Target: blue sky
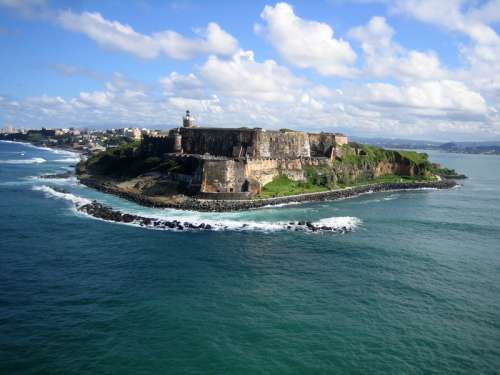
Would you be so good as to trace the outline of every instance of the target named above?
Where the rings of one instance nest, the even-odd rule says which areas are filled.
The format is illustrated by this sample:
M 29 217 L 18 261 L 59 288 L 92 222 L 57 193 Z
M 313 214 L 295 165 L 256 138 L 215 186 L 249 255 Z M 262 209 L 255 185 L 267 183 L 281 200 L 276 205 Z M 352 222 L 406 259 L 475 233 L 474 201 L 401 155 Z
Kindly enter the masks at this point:
M 166 128 L 178 125 L 184 109 L 191 109 L 200 124 L 208 126 L 252 126 L 320 131 L 342 131 L 354 135 L 446 140 L 453 139 L 500 140 L 500 38 L 499 33 L 500 1 L 433 0 L 357 1 L 340 0 L 275 2 L 261 1 L 105 1 L 0 0 L 0 125 L 8 123 L 18 127 L 84 127 L 93 128 L 127 126 Z

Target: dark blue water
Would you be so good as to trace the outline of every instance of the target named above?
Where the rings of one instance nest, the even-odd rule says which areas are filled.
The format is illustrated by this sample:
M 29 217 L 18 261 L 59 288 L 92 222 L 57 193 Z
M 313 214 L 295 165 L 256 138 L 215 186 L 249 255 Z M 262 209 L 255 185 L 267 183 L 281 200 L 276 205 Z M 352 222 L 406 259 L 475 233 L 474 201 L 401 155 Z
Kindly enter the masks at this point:
M 444 191 L 425 191 L 373 194 L 343 201 L 299 205 L 234 214 L 200 214 L 143 208 L 80 186 L 72 179 L 60 181 L 36 179 L 42 173 L 64 171 L 73 161 L 71 156 L 11 143 L 0 143 L 0 374 L 32 373 L 147 374 L 173 373 L 202 374 L 336 373 L 346 374 L 500 374 L 500 158 L 496 156 L 432 154 L 433 159 L 470 176 L 461 188 Z M 83 199 L 97 199 L 122 210 L 156 216 L 176 216 L 226 222 L 230 230 L 234 222 L 250 222 L 250 229 L 184 233 L 152 230 L 97 220 L 75 213 L 74 202 Z M 353 226 L 354 232 L 345 235 L 296 233 L 279 230 L 272 223 L 303 219 L 317 220 L 324 219 Z M 53 186 L 62 187 L 71 194 L 54 194 Z

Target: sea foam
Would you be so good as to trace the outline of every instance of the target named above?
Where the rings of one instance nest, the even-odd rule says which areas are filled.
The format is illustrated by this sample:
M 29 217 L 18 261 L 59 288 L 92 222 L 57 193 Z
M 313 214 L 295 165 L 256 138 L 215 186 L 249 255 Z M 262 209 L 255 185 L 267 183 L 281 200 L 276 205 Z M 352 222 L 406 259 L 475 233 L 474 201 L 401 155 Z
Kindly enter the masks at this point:
M 13 141 L 5 140 L 0 140 L 0 142 L 7 143 L 15 144 L 19 144 L 27 147 L 48 151 L 55 154 L 72 156 L 77 155 L 78 155 L 78 153 L 66 150 L 59 149 L 40 146 L 36 146 L 30 143 L 26 142 Z
M 63 163 L 78 163 L 80 160 L 80 158 L 76 157 L 71 157 L 69 158 L 57 159 L 53 160 L 54 162 Z
M 46 162 L 47 161 L 43 158 L 37 157 L 33 158 L 27 159 L 14 159 L 4 160 L 0 160 L 0 164 L 38 164 Z
M 45 192 L 46 196 L 70 201 L 78 207 L 91 202 L 91 200 L 66 192 L 61 192 L 54 189 L 46 185 L 38 185 L 31 188 L 36 191 L 40 191 Z
M 159 220 L 168 221 L 178 221 L 182 223 L 188 223 L 197 226 L 208 223 L 213 231 L 222 231 L 226 230 L 233 231 L 250 231 L 271 232 L 287 230 L 295 230 L 295 228 L 304 228 L 304 224 L 300 224 L 296 221 L 286 222 L 274 222 L 262 221 L 223 219 L 218 219 L 207 217 L 201 217 L 198 213 L 191 211 L 184 211 L 182 215 L 173 215 L 169 213 L 148 213 L 147 218 L 153 221 Z M 64 199 L 73 203 L 77 212 L 87 216 L 94 217 L 77 209 L 92 202 L 91 200 L 66 192 L 60 192 L 46 185 L 34 186 L 33 190 L 45 192 L 48 197 L 60 199 Z M 355 217 L 329 217 L 310 224 L 319 227 L 325 226 L 335 230 L 348 232 L 354 230 L 362 221 Z M 143 227 L 151 229 L 160 229 L 153 226 L 144 226 L 137 222 L 125 223 L 120 221 L 120 224 L 130 225 Z M 126 210 L 119 210 L 123 213 L 127 213 Z M 163 230 L 169 230 L 169 228 L 160 228 Z M 220 216 L 214 213 L 213 216 Z M 136 213 L 127 212 L 134 215 Z M 176 230 L 175 228 L 170 230 Z

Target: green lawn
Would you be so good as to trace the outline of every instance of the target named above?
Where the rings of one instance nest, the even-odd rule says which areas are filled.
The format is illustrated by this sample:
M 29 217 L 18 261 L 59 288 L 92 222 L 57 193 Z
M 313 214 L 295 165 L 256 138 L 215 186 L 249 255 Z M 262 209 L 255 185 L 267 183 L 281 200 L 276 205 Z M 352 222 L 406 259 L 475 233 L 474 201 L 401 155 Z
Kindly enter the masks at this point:
M 260 195 L 260 198 L 268 198 L 318 192 L 331 190 L 325 186 L 321 186 L 303 182 L 293 181 L 285 176 L 280 176 L 264 186 Z M 411 182 L 412 181 L 429 181 L 434 180 L 431 178 L 427 179 L 420 177 L 416 177 L 392 175 L 386 175 L 374 179 L 366 180 L 361 180 L 348 184 L 338 184 L 336 188 L 345 188 L 369 184 L 382 183 Z
M 279 176 L 269 183 L 264 186 L 260 195 L 263 198 L 268 198 L 281 196 L 285 196 L 316 192 L 327 191 L 328 189 L 327 187 L 314 185 L 290 180 L 287 176 Z

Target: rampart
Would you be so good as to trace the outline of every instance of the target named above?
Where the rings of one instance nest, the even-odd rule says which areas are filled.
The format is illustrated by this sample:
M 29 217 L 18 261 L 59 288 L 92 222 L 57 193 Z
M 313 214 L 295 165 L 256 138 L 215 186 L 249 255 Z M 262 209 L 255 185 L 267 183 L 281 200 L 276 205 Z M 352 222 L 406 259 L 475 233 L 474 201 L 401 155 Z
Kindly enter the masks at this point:
M 295 181 L 305 181 L 305 166 L 327 162 L 336 157 L 338 147 L 342 142 L 347 143 L 347 138 L 341 134 L 323 133 L 318 134 L 294 131 L 267 131 L 260 128 L 213 128 L 179 127 L 169 131 L 168 135 L 160 136 L 145 136 L 141 145 L 142 152 L 146 155 L 154 155 L 173 160 L 189 172 L 182 176 L 187 191 L 193 194 L 215 197 L 218 195 L 226 197 L 232 194 L 240 199 L 259 194 L 263 186 L 270 182 L 277 176 L 284 175 Z M 178 171 L 171 174 L 174 180 L 179 180 Z
M 337 146 L 347 142 L 347 138 L 341 134 L 325 133 L 318 134 L 293 131 L 268 131 L 258 128 L 251 129 L 245 128 L 208 128 L 183 127 L 172 129 L 167 135 L 158 137 L 145 136 L 141 147 L 149 154 L 175 153 L 184 154 L 210 155 L 236 158 L 240 157 L 288 159 L 314 157 L 334 157 Z

